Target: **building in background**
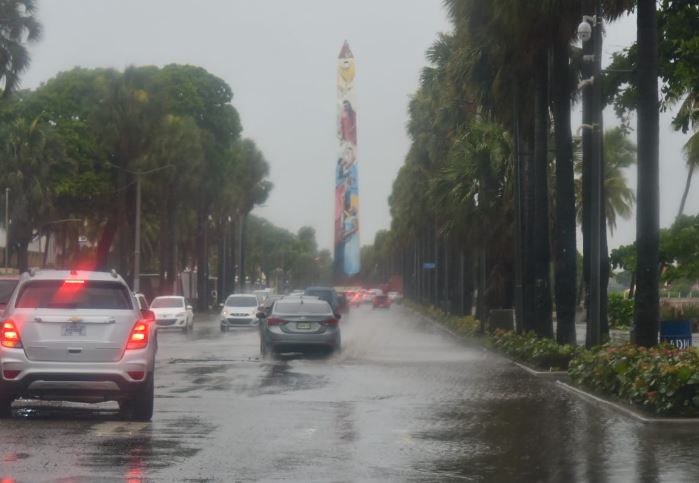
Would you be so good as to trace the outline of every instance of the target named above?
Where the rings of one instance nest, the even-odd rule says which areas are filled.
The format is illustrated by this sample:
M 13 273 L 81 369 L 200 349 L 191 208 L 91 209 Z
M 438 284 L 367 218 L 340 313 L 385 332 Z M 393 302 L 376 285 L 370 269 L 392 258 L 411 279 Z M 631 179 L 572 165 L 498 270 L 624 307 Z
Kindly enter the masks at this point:
M 357 119 L 355 107 L 355 94 L 354 90 L 356 69 L 354 56 L 346 40 L 340 52 L 338 63 L 337 90 L 337 135 L 339 147 L 336 166 L 335 209 L 334 238 L 335 244 L 334 257 L 336 281 L 339 281 L 358 274 L 360 270 L 359 212 L 357 157 Z

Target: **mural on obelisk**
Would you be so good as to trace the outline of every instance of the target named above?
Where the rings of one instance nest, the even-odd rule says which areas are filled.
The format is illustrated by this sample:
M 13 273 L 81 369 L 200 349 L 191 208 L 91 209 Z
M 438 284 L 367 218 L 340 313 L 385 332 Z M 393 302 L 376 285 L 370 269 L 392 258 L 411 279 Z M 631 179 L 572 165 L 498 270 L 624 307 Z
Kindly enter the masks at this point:
M 336 170 L 335 211 L 335 272 L 337 276 L 351 276 L 360 272 L 359 218 L 358 176 L 357 169 L 357 124 L 354 93 L 355 69 L 355 60 L 346 40 L 339 54 L 337 86 L 337 133 L 339 148 Z

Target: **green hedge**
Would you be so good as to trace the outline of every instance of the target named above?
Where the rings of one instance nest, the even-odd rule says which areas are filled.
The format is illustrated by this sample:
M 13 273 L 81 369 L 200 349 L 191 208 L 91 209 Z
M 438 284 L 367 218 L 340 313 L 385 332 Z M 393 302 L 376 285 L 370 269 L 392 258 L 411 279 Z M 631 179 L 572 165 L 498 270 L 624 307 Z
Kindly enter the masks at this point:
M 532 332 L 522 335 L 511 331 L 497 330 L 491 339 L 494 347 L 515 360 L 532 365 L 539 369 L 546 370 L 566 370 L 571 360 L 580 349 L 571 345 L 561 345 L 549 338 L 539 338 Z
M 445 314 L 441 309 L 433 306 L 425 306 L 417 304 L 411 301 L 406 301 L 405 304 L 419 313 L 436 321 L 449 328 L 456 333 L 465 337 L 474 337 L 480 332 L 480 323 L 474 316 L 457 316 Z
M 630 403 L 642 406 L 657 414 L 695 416 L 699 415 L 699 353 L 692 349 L 680 350 L 668 345 L 649 349 L 629 345 L 619 346 L 604 346 L 591 351 L 582 351 L 570 362 L 569 373 L 573 382 L 578 385 L 599 393 L 615 396 Z

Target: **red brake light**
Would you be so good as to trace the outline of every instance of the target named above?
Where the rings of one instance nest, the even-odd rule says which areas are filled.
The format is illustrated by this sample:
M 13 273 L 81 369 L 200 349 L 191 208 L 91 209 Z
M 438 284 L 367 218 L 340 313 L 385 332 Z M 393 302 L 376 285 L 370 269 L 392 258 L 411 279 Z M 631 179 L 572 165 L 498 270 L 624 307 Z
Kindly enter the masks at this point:
M 277 318 L 268 318 L 267 320 L 267 324 L 270 326 L 283 325 L 287 323 L 285 320 Z
M 22 348 L 21 338 L 15 324 L 12 320 L 7 320 L 2 323 L 2 327 L 0 330 L 0 343 L 3 347 L 12 348 Z
M 329 319 L 321 322 L 322 325 L 327 326 L 338 326 L 339 321 L 336 319 Z
M 65 280 L 64 283 L 66 285 L 83 285 L 85 282 L 85 280 L 81 280 L 72 279 L 68 280 Z
M 128 350 L 137 349 L 141 349 L 145 348 L 148 344 L 149 332 L 149 325 L 148 321 L 144 320 L 139 320 L 134 326 L 130 334 L 126 349 Z

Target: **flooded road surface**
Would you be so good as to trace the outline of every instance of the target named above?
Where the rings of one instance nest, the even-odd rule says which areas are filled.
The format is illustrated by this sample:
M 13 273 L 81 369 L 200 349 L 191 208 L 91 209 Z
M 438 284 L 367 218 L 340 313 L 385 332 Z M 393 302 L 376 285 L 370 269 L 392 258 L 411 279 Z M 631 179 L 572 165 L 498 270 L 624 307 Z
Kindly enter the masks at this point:
M 105 481 L 414 481 L 553 482 L 699 482 L 699 427 L 647 426 L 589 404 L 557 388 L 552 382 L 534 378 L 497 356 L 454 340 L 399 306 L 383 312 L 361 306 L 343 319 L 343 353 L 331 358 L 289 358 L 278 361 L 260 360 L 258 335 L 254 329 L 220 333 L 216 316 L 198 319 L 193 334 L 161 333 L 156 378 L 156 411 L 152 424 L 119 421 L 115 404 L 90 405 L 20 402 L 12 420 L 0 422 L 0 481 L 60 481 L 64 482 Z

